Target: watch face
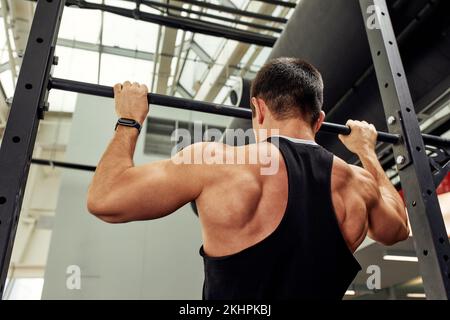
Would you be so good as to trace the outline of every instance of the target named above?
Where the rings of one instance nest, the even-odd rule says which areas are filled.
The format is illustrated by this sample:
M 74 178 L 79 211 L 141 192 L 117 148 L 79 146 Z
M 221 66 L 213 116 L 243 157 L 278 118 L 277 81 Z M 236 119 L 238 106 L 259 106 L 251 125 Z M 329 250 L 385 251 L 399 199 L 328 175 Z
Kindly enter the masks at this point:
M 128 125 L 132 126 L 132 125 L 136 124 L 136 121 L 135 120 L 127 119 L 121 119 L 119 120 L 121 124 Z

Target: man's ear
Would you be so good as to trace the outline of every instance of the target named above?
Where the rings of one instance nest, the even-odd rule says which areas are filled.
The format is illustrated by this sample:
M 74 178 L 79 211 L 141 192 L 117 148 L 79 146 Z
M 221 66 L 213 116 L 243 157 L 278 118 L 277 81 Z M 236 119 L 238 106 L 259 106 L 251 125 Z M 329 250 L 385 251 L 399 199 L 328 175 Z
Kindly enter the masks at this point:
M 256 117 L 256 121 L 261 125 L 263 124 L 265 118 L 266 110 L 267 106 L 266 106 L 264 101 L 261 99 L 254 97 L 252 97 L 251 102 L 253 104 L 255 111 L 254 117 Z
M 314 128 L 314 133 L 317 133 L 320 129 L 324 121 L 325 117 L 325 112 L 321 111 L 320 110 L 319 118 L 316 122 Z

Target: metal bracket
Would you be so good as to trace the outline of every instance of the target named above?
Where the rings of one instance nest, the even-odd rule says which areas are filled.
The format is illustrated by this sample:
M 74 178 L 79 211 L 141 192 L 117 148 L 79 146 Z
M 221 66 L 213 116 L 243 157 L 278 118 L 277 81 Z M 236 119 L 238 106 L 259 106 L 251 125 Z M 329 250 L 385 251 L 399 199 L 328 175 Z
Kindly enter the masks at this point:
M 402 170 L 411 164 L 411 159 L 409 147 L 405 140 L 403 136 L 403 132 L 404 128 L 403 125 L 403 121 L 400 110 L 392 115 L 387 115 L 387 118 L 386 118 L 389 131 L 391 133 L 397 134 L 400 137 L 397 143 L 392 144 L 394 156 L 394 160 L 398 170 L 400 171 Z
M 398 123 L 399 123 L 398 127 L 396 131 L 398 130 L 401 138 L 398 144 L 394 146 L 395 161 L 397 166 L 398 170 L 402 170 L 404 169 L 411 164 L 411 150 L 408 141 L 403 138 L 403 133 L 405 129 L 404 122 L 403 117 L 402 119 L 401 111 L 398 111 L 398 119 L 399 119 Z M 403 158 L 403 161 L 400 161 L 401 158 Z

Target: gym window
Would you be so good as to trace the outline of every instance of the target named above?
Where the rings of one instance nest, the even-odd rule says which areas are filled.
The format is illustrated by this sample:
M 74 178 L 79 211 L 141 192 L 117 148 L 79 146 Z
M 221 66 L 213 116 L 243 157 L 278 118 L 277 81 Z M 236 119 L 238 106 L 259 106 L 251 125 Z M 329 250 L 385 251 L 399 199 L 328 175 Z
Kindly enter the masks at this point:
M 182 139 L 181 135 L 186 134 L 190 139 L 189 144 L 205 141 L 214 141 L 214 138 L 209 134 L 213 130 L 217 130 L 221 132 L 225 132 L 226 127 L 215 126 L 206 124 L 194 124 L 193 122 L 156 118 L 148 118 L 149 123 L 146 127 L 144 154 L 149 155 L 170 156 L 172 151 Z M 195 136 L 194 131 L 195 126 L 201 126 L 201 136 L 197 133 L 200 137 Z M 182 129 L 178 131 L 177 129 Z

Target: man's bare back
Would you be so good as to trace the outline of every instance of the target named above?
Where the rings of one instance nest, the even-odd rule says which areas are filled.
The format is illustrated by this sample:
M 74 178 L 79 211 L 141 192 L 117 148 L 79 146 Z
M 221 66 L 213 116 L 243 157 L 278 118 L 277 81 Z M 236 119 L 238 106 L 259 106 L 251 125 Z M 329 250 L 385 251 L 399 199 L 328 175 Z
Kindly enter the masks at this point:
M 264 176 L 260 174 L 261 164 L 233 166 L 219 166 L 211 168 L 219 181 L 203 191 L 200 197 L 196 200 L 202 224 L 204 247 L 205 253 L 213 257 L 227 256 L 239 252 L 260 242 L 276 230 L 284 215 L 286 208 L 288 196 L 288 178 L 284 160 L 277 148 L 271 144 L 264 142 L 263 148 L 272 148 L 273 161 L 279 161 L 277 174 Z M 354 252 L 365 238 L 369 230 L 369 213 L 375 211 L 380 192 L 373 176 L 365 169 L 349 165 L 338 157 L 334 157 L 331 184 L 331 193 L 334 210 L 340 229 L 349 249 Z M 401 232 L 402 222 L 399 218 L 399 233 L 396 238 L 386 242 L 403 240 L 408 231 Z M 216 153 L 230 152 L 234 153 L 233 147 L 226 147 L 217 144 Z M 255 152 L 256 145 L 244 147 L 246 154 Z M 331 195 L 323 194 L 323 198 Z M 223 176 L 228 177 L 220 181 Z

